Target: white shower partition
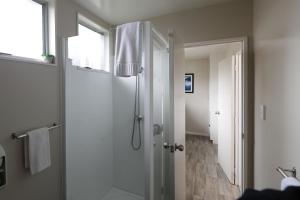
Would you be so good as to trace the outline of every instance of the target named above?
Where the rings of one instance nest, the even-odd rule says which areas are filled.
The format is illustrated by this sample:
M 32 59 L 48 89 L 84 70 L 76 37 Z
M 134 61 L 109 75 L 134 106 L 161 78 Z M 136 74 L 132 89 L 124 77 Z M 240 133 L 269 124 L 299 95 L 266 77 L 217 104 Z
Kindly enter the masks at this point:
M 112 127 L 113 119 L 112 111 L 113 107 L 112 100 L 112 74 L 87 70 L 72 66 L 71 62 L 67 62 L 66 71 L 66 159 L 67 200 L 75 200 L 90 199 L 99 200 L 113 187 L 113 163 L 114 159 L 113 140 L 113 131 Z

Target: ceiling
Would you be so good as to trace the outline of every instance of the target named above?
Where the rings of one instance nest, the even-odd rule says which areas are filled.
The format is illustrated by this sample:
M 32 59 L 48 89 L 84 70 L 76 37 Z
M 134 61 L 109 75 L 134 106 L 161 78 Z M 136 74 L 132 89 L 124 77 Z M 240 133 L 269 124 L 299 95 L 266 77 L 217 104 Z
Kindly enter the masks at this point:
M 239 42 L 235 42 L 233 43 L 217 44 L 213 45 L 199 46 L 195 47 L 185 48 L 185 58 L 188 60 L 204 59 L 208 59 L 212 53 L 220 52 L 224 52 L 229 48 L 236 48 L 240 47 L 241 43 Z
M 232 0 L 73 0 L 103 19 L 104 20 L 114 25 L 132 21 L 143 20 L 158 16 L 164 15 L 176 12 L 205 6 L 230 1 Z

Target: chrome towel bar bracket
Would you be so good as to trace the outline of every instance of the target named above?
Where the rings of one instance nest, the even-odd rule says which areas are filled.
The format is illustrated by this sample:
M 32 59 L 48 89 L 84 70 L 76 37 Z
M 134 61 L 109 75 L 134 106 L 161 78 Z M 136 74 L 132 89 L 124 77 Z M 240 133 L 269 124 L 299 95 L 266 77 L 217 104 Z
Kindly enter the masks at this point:
M 13 133 L 11 134 L 12 138 L 12 139 L 16 140 L 24 138 L 28 136 L 27 133 L 29 130 L 25 131 L 24 131 L 18 134 L 19 133 Z M 57 125 L 56 123 L 53 123 L 53 125 L 49 127 L 48 128 L 49 131 L 57 128 L 61 127 L 61 125 Z
M 291 178 L 292 177 L 297 178 L 297 172 L 295 167 L 294 167 L 291 169 L 284 169 L 281 167 L 276 168 L 276 170 L 285 178 L 290 177 L 287 173 L 290 173 L 291 174 Z

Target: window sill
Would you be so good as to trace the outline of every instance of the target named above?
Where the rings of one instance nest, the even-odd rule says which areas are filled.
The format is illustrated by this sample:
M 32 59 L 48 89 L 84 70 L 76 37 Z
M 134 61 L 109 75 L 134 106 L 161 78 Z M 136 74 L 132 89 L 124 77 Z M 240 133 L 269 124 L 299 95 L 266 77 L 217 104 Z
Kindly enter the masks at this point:
M 94 72 L 106 74 L 111 74 L 113 73 L 104 70 L 94 69 L 90 69 L 82 67 L 76 66 L 75 66 L 77 69 L 78 70 L 90 72 Z
M 0 55 L 0 60 L 5 60 L 21 62 L 33 64 L 35 64 L 49 66 L 55 67 L 58 65 L 56 64 L 52 64 L 45 62 L 44 61 L 32 58 L 28 58 L 16 56 L 10 55 Z

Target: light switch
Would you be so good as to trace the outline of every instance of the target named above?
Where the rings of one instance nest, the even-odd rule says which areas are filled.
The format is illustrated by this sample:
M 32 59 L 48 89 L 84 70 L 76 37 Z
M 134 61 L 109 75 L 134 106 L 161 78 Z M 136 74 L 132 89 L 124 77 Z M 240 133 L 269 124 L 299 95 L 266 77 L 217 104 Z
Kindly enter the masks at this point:
M 265 121 L 266 119 L 266 106 L 264 105 L 260 105 L 260 112 L 259 110 L 260 119 Z

